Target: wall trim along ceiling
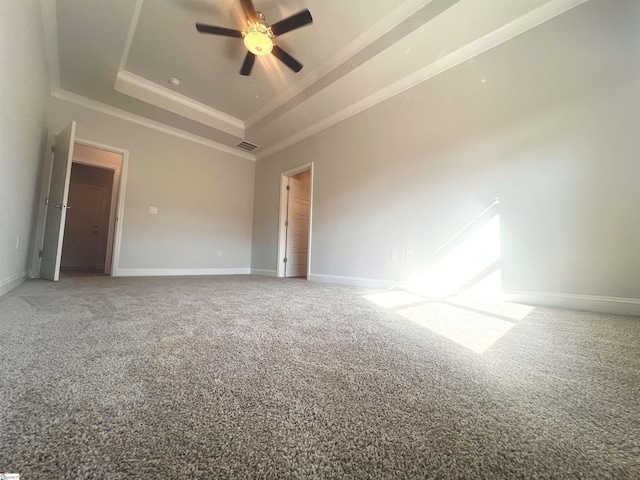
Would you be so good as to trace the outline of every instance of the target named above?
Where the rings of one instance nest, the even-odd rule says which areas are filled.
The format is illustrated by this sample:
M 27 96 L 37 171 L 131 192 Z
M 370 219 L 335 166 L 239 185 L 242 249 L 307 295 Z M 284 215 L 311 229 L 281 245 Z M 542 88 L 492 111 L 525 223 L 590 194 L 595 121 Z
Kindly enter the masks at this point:
M 494 30 L 489 30 L 443 57 L 434 60 L 418 70 L 386 85 L 381 85 L 365 97 L 355 97 L 336 103 L 332 109 L 316 109 L 313 104 L 327 105 L 322 100 L 340 85 L 348 90 L 350 82 L 357 78 L 361 69 L 357 66 L 350 70 L 342 68 L 350 59 L 360 65 L 376 62 L 384 62 L 385 56 L 393 54 L 384 41 L 379 44 L 386 32 L 412 20 L 417 21 L 429 13 L 434 16 L 443 8 L 456 4 L 458 0 L 444 1 L 440 4 L 418 0 L 407 0 L 401 3 L 395 11 L 378 24 L 374 25 L 315 70 L 301 83 L 294 84 L 245 121 L 201 103 L 141 77 L 125 69 L 131 46 L 134 39 L 144 0 L 137 0 L 114 84 L 114 90 L 185 118 L 262 146 L 253 156 L 229 146 L 174 127 L 160 127 L 161 123 L 106 105 L 98 107 L 99 102 L 60 90 L 60 79 L 55 0 L 41 0 L 44 23 L 51 92 L 60 98 L 71 99 L 109 114 L 163 131 L 244 158 L 255 160 L 269 156 L 376 105 L 507 41 L 587 1 L 583 0 L 551 0 Z M 280 129 L 280 133 L 270 145 L 260 138 L 261 129 L 270 125 L 270 129 Z M 296 121 L 301 115 L 310 119 L 308 123 Z M 369 61 L 361 55 L 371 55 Z M 333 88 L 328 89 L 327 80 Z
M 255 155 L 228 146 L 184 131 L 167 125 L 108 105 L 64 90 L 58 90 L 52 93 L 52 97 L 62 100 L 105 114 L 168 134 L 195 143 L 248 160 L 255 161 Z
M 561 14 L 586 2 L 588 0 L 556 0 L 542 6 L 491 32 L 441 58 L 410 75 L 324 118 L 309 127 L 294 134 L 282 141 L 257 153 L 257 160 L 267 157 L 305 139 L 409 89 L 501 44 Z
M 239 119 L 194 100 L 125 70 L 119 70 L 114 86 L 114 90 L 129 96 L 205 125 L 215 128 L 240 138 L 245 138 L 245 123 Z

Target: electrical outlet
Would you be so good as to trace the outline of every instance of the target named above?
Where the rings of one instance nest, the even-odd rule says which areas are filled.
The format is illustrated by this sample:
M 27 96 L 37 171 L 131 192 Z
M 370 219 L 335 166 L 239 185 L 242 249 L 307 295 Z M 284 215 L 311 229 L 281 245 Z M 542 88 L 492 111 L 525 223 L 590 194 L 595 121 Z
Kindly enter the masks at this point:
M 218 250 L 217 252 L 217 256 L 220 257 L 222 256 L 222 250 Z
M 412 262 L 414 259 L 413 251 L 411 250 L 407 250 L 405 253 L 405 261 L 408 262 Z
M 154 206 L 150 206 L 149 209 L 149 214 L 157 215 L 158 213 L 158 208 Z
M 394 261 L 398 261 L 399 257 L 398 256 L 398 250 L 391 250 L 391 260 Z
M 19 250 L 20 246 L 20 237 L 18 234 L 16 242 L 16 250 Z

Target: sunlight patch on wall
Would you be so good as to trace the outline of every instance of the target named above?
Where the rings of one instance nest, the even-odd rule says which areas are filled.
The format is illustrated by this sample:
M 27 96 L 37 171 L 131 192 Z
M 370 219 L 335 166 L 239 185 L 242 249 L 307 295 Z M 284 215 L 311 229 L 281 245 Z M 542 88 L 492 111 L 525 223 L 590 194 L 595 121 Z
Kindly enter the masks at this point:
M 479 354 L 483 353 L 499 339 L 505 335 L 515 324 L 511 322 L 478 312 L 465 310 L 441 303 L 430 303 L 428 304 L 404 309 L 396 313 L 456 343 Z
M 499 215 L 496 214 L 456 247 L 442 258 L 430 269 L 417 277 L 408 285 L 407 290 L 420 294 L 432 297 L 438 297 L 452 295 L 475 286 L 477 295 L 481 291 L 483 295 L 501 298 L 502 293 L 499 270 L 495 271 L 490 271 L 493 265 L 497 270 L 500 259 L 500 228 Z M 483 272 L 488 276 L 482 278 Z
M 501 269 L 498 268 L 484 278 L 466 288 L 456 295 L 456 299 L 477 300 L 502 301 L 503 297 Z
M 504 302 L 502 292 L 500 235 L 499 201 L 497 198 L 493 203 L 449 239 L 432 254 L 433 264 L 425 271 L 416 276 L 413 281 L 403 286 L 402 290 L 390 290 L 363 295 L 364 298 L 384 308 L 390 309 L 400 316 L 479 354 L 483 353 L 529 314 L 534 307 Z

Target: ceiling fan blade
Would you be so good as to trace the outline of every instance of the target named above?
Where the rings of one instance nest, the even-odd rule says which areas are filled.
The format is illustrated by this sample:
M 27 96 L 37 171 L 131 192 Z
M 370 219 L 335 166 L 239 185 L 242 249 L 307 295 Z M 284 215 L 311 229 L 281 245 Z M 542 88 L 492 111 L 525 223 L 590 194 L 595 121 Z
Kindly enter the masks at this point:
M 292 70 L 297 73 L 302 69 L 303 65 L 286 52 L 276 45 L 273 46 L 272 54 L 281 61 Z
M 240 74 L 246 76 L 250 75 L 252 69 L 255 62 L 256 57 L 257 56 L 252 53 L 248 51 L 240 71 Z
M 196 23 L 196 28 L 198 32 L 203 33 L 213 34 L 231 37 L 242 38 L 242 32 L 237 30 L 220 27 L 198 23 Z
M 241 5 L 246 17 L 250 21 L 254 22 L 256 17 L 256 10 L 253 4 L 252 0 L 240 0 Z
M 290 31 L 301 27 L 308 24 L 312 23 L 313 20 L 310 11 L 306 9 L 305 10 L 279 21 L 272 25 L 271 24 L 271 29 L 275 36 L 281 35 Z

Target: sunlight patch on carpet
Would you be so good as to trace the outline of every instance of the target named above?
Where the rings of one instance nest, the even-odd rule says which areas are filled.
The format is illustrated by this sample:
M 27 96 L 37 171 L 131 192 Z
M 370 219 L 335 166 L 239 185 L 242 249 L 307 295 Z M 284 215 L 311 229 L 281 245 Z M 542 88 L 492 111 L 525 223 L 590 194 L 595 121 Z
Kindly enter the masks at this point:
M 384 292 L 365 295 L 362 297 L 384 308 L 393 308 L 418 303 L 426 301 L 424 297 L 416 295 L 403 291 L 388 291 Z
M 515 324 L 486 314 L 461 309 L 454 306 L 438 303 L 429 304 L 406 308 L 396 312 L 398 314 L 427 329 L 477 353 L 482 354 L 492 345 L 507 333 Z
M 465 296 L 457 296 L 449 299 L 445 303 L 455 306 L 459 306 L 463 308 L 480 311 L 486 314 L 505 318 L 505 320 L 512 320 L 518 322 L 525 319 L 534 309 L 532 306 L 501 301 L 496 301 L 481 299 L 469 298 Z

